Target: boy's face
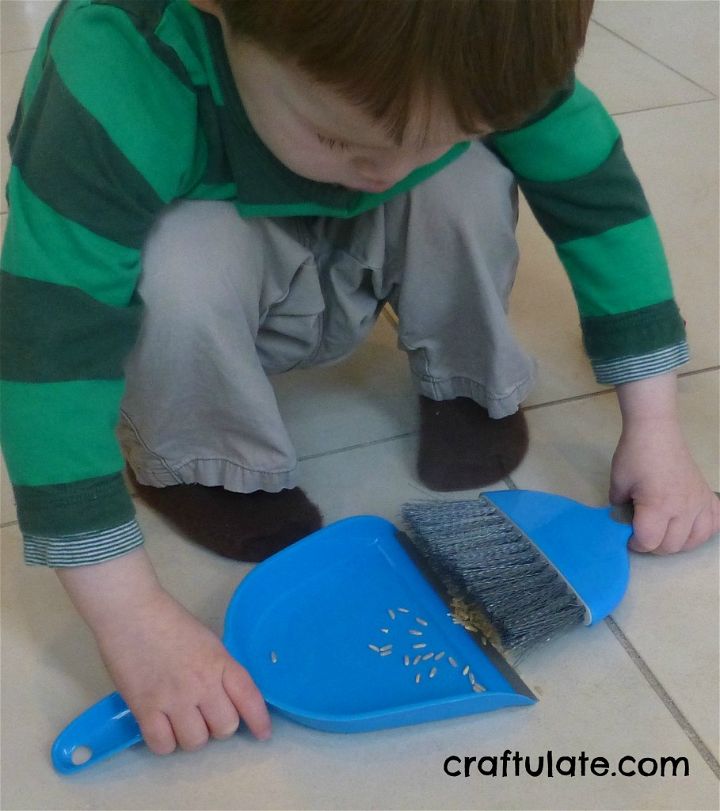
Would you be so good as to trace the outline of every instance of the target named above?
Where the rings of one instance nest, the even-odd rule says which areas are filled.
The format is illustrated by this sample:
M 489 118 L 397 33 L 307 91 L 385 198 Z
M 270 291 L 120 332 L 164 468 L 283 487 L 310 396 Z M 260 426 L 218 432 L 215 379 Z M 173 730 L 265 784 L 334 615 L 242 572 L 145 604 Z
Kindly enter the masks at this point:
M 341 185 L 348 188 L 377 194 L 393 186 L 415 169 L 438 158 L 455 144 L 490 132 L 479 127 L 476 133 L 462 132 L 442 104 L 433 109 L 429 127 L 423 127 L 418 117 L 411 119 L 401 147 L 394 143 L 382 126 L 362 110 L 348 102 L 330 87 L 318 84 L 296 67 L 276 58 L 263 48 L 253 43 L 232 38 L 223 17 L 210 0 L 191 0 L 197 7 L 215 14 L 221 21 L 228 59 L 246 112 L 259 138 L 282 163 L 297 174 L 316 181 Z

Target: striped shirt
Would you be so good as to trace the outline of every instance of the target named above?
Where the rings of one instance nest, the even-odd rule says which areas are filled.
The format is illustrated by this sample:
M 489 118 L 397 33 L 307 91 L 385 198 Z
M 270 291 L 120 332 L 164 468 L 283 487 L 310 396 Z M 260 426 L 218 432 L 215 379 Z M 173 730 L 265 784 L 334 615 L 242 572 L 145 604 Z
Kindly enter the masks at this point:
M 386 193 L 368 194 L 301 178 L 278 161 L 252 130 L 234 83 L 217 20 L 181 0 L 64 0 L 48 22 L 31 65 L 9 137 L 12 161 L 8 185 L 9 216 L 1 263 L 2 443 L 15 494 L 28 563 L 70 567 L 111 559 L 143 543 L 122 475 L 124 464 L 115 433 L 124 386 L 122 365 L 138 333 L 141 305 L 136 293 L 142 243 L 161 210 L 175 199 L 231 200 L 243 217 L 321 215 L 352 218 L 415 186 L 463 153 L 469 144 L 458 144 L 433 164 L 420 167 Z M 614 384 L 665 372 L 688 359 L 684 327 L 675 303 L 663 249 L 643 192 L 626 158 L 616 125 L 592 92 L 573 79 L 545 110 L 515 130 L 494 134 L 484 141 L 514 173 L 527 200 L 566 268 L 578 304 L 585 345 L 599 382 Z

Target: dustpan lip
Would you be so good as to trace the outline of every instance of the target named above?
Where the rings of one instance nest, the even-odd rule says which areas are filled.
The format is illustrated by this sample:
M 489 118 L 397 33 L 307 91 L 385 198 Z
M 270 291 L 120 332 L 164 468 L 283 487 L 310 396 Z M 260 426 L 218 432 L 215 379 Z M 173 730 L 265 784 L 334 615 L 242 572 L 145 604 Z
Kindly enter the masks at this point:
M 353 713 L 326 713 L 310 712 L 305 708 L 295 706 L 286 702 L 273 700 L 272 696 L 265 696 L 267 703 L 280 712 L 298 718 L 303 718 L 327 724 L 358 724 L 368 721 L 380 720 L 410 713 L 435 712 L 439 707 L 450 708 L 458 705 L 494 703 L 498 698 L 510 699 L 517 704 L 538 702 L 533 692 L 503 691 L 489 691 L 482 693 L 467 693 L 450 696 L 440 701 L 436 700 L 422 701 L 396 705 L 389 708 Z

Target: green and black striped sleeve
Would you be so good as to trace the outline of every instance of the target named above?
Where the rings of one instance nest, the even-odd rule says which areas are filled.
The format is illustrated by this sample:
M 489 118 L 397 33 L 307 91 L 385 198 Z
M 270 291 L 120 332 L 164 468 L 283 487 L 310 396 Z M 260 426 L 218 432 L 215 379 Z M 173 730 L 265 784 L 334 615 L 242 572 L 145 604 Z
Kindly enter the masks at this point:
M 191 166 L 199 166 L 196 99 L 179 59 L 154 36 L 155 24 L 147 14 L 162 15 L 163 3 L 144 4 L 145 12 L 135 15 L 108 3 L 79 0 L 62 4 L 46 28 L 27 77 L 10 139 L 12 165 L 7 189 L 9 216 L 1 263 L 2 444 L 17 503 L 27 562 L 59 567 L 96 563 L 124 554 L 144 541 L 122 475 L 124 463 L 115 433 L 124 386 L 122 362 L 136 338 L 142 307 L 135 293 L 142 243 L 159 211 L 181 191 Z
M 492 136 L 488 143 L 515 173 L 519 185 L 541 227 L 551 239 L 569 277 L 579 310 L 584 343 L 598 382 L 616 385 L 667 372 L 689 359 L 684 324 L 674 299 L 670 276 L 660 236 L 640 184 L 627 159 L 617 126 L 596 96 L 574 79 L 543 115 L 534 118 L 521 128 Z

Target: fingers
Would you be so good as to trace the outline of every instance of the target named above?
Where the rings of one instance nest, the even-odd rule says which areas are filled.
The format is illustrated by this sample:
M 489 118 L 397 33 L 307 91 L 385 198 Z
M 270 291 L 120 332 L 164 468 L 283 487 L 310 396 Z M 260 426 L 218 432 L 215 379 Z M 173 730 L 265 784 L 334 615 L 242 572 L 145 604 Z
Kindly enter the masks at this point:
M 656 508 L 636 503 L 633 521 L 633 534 L 628 546 L 635 551 L 642 553 L 655 552 L 662 543 L 668 524 L 668 517 L 664 515 Z
M 245 669 L 240 666 L 236 661 L 229 659 L 223 674 L 223 684 L 225 691 L 253 735 L 260 740 L 267 740 L 271 734 L 271 723 L 269 714 L 263 698 L 260 692 Z
M 684 547 L 684 551 L 690 551 L 703 543 L 712 536 L 720 532 L 720 501 L 714 493 L 706 508 L 696 518 L 689 536 L 687 542 Z
M 209 696 L 196 707 L 188 707 L 179 712 L 154 712 L 146 717 L 138 716 L 142 734 L 148 746 L 155 754 L 164 755 L 173 752 L 178 746 L 186 751 L 195 751 L 203 747 L 211 736 L 218 739 L 230 738 L 238 729 L 241 716 L 256 739 L 264 740 L 270 737 L 271 725 L 269 714 L 261 694 L 245 669 L 230 658 L 222 676 L 222 690 Z
M 211 701 L 201 703 L 199 707 L 210 734 L 214 738 L 222 740 L 230 737 L 236 733 L 240 723 L 240 719 L 237 709 L 225 693 L 217 696 Z
M 657 554 L 674 554 L 681 551 L 684 548 L 693 525 L 693 516 L 677 516 L 670 519 L 667 526 L 665 534 L 655 552 Z
M 165 755 L 172 753 L 178 746 L 185 751 L 195 751 L 203 747 L 209 741 L 209 729 L 198 707 L 190 707 L 182 710 L 182 712 L 169 713 L 154 712 L 146 717 L 139 716 L 138 720 L 144 740 L 154 754 Z
M 133 616 L 127 626 L 99 639 L 104 660 L 117 686 L 137 720 L 144 739 L 151 750 L 160 755 L 168 754 L 178 747 L 191 752 L 203 747 L 211 737 L 222 739 L 234 735 L 243 717 L 256 738 L 267 738 L 270 734 L 270 720 L 263 698 L 247 672 L 232 658 L 219 638 L 167 595 L 152 605 L 152 610 Z
M 139 722 L 145 742 L 155 754 L 164 755 L 172 753 L 178 746 L 185 751 L 192 752 L 200 749 L 207 744 L 210 738 L 223 739 L 231 737 L 237 730 L 240 720 L 237 710 L 227 696 L 220 696 L 197 707 L 184 708 L 182 712 L 164 714 L 159 712 Z
M 219 690 L 208 696 L 196 707 L 190 706 L 174 711 L 170 710 L 165 713 L 156 711 L 144 716 L 138 711 L 137 716 L 143 737 L 147 745 L 156 755 L 168 755 L 178 747 L 189 752 L 196 751 L 206 745 L 210 738 L 227 739 L 237 731 L 242 716 L 251 732 L 259 739 L 270 738 L 270 719 L 263 698 L 247 672 L 231 659 L 224 672 Z
M 628 546 L 633 550 L 642 553 L 651 553 L 663 555 L 676 553 L 682 551 L 689 551 L 707 541 L 720 528 L 720 508 L 713 501 L 701 508 L 697 514 L 679 509 L 675 515 L 669 514 L 656 506 L 636 504 L 633 522 L 633 535 Z
M 136 716 L 144 739 L 148 747 L 157 755 L 166 755 L 172 753 L 176 748 L 176 740 L 173 728 L 167 716 L 161 712 L 153 712 L 144 717 L 138 713 Z

